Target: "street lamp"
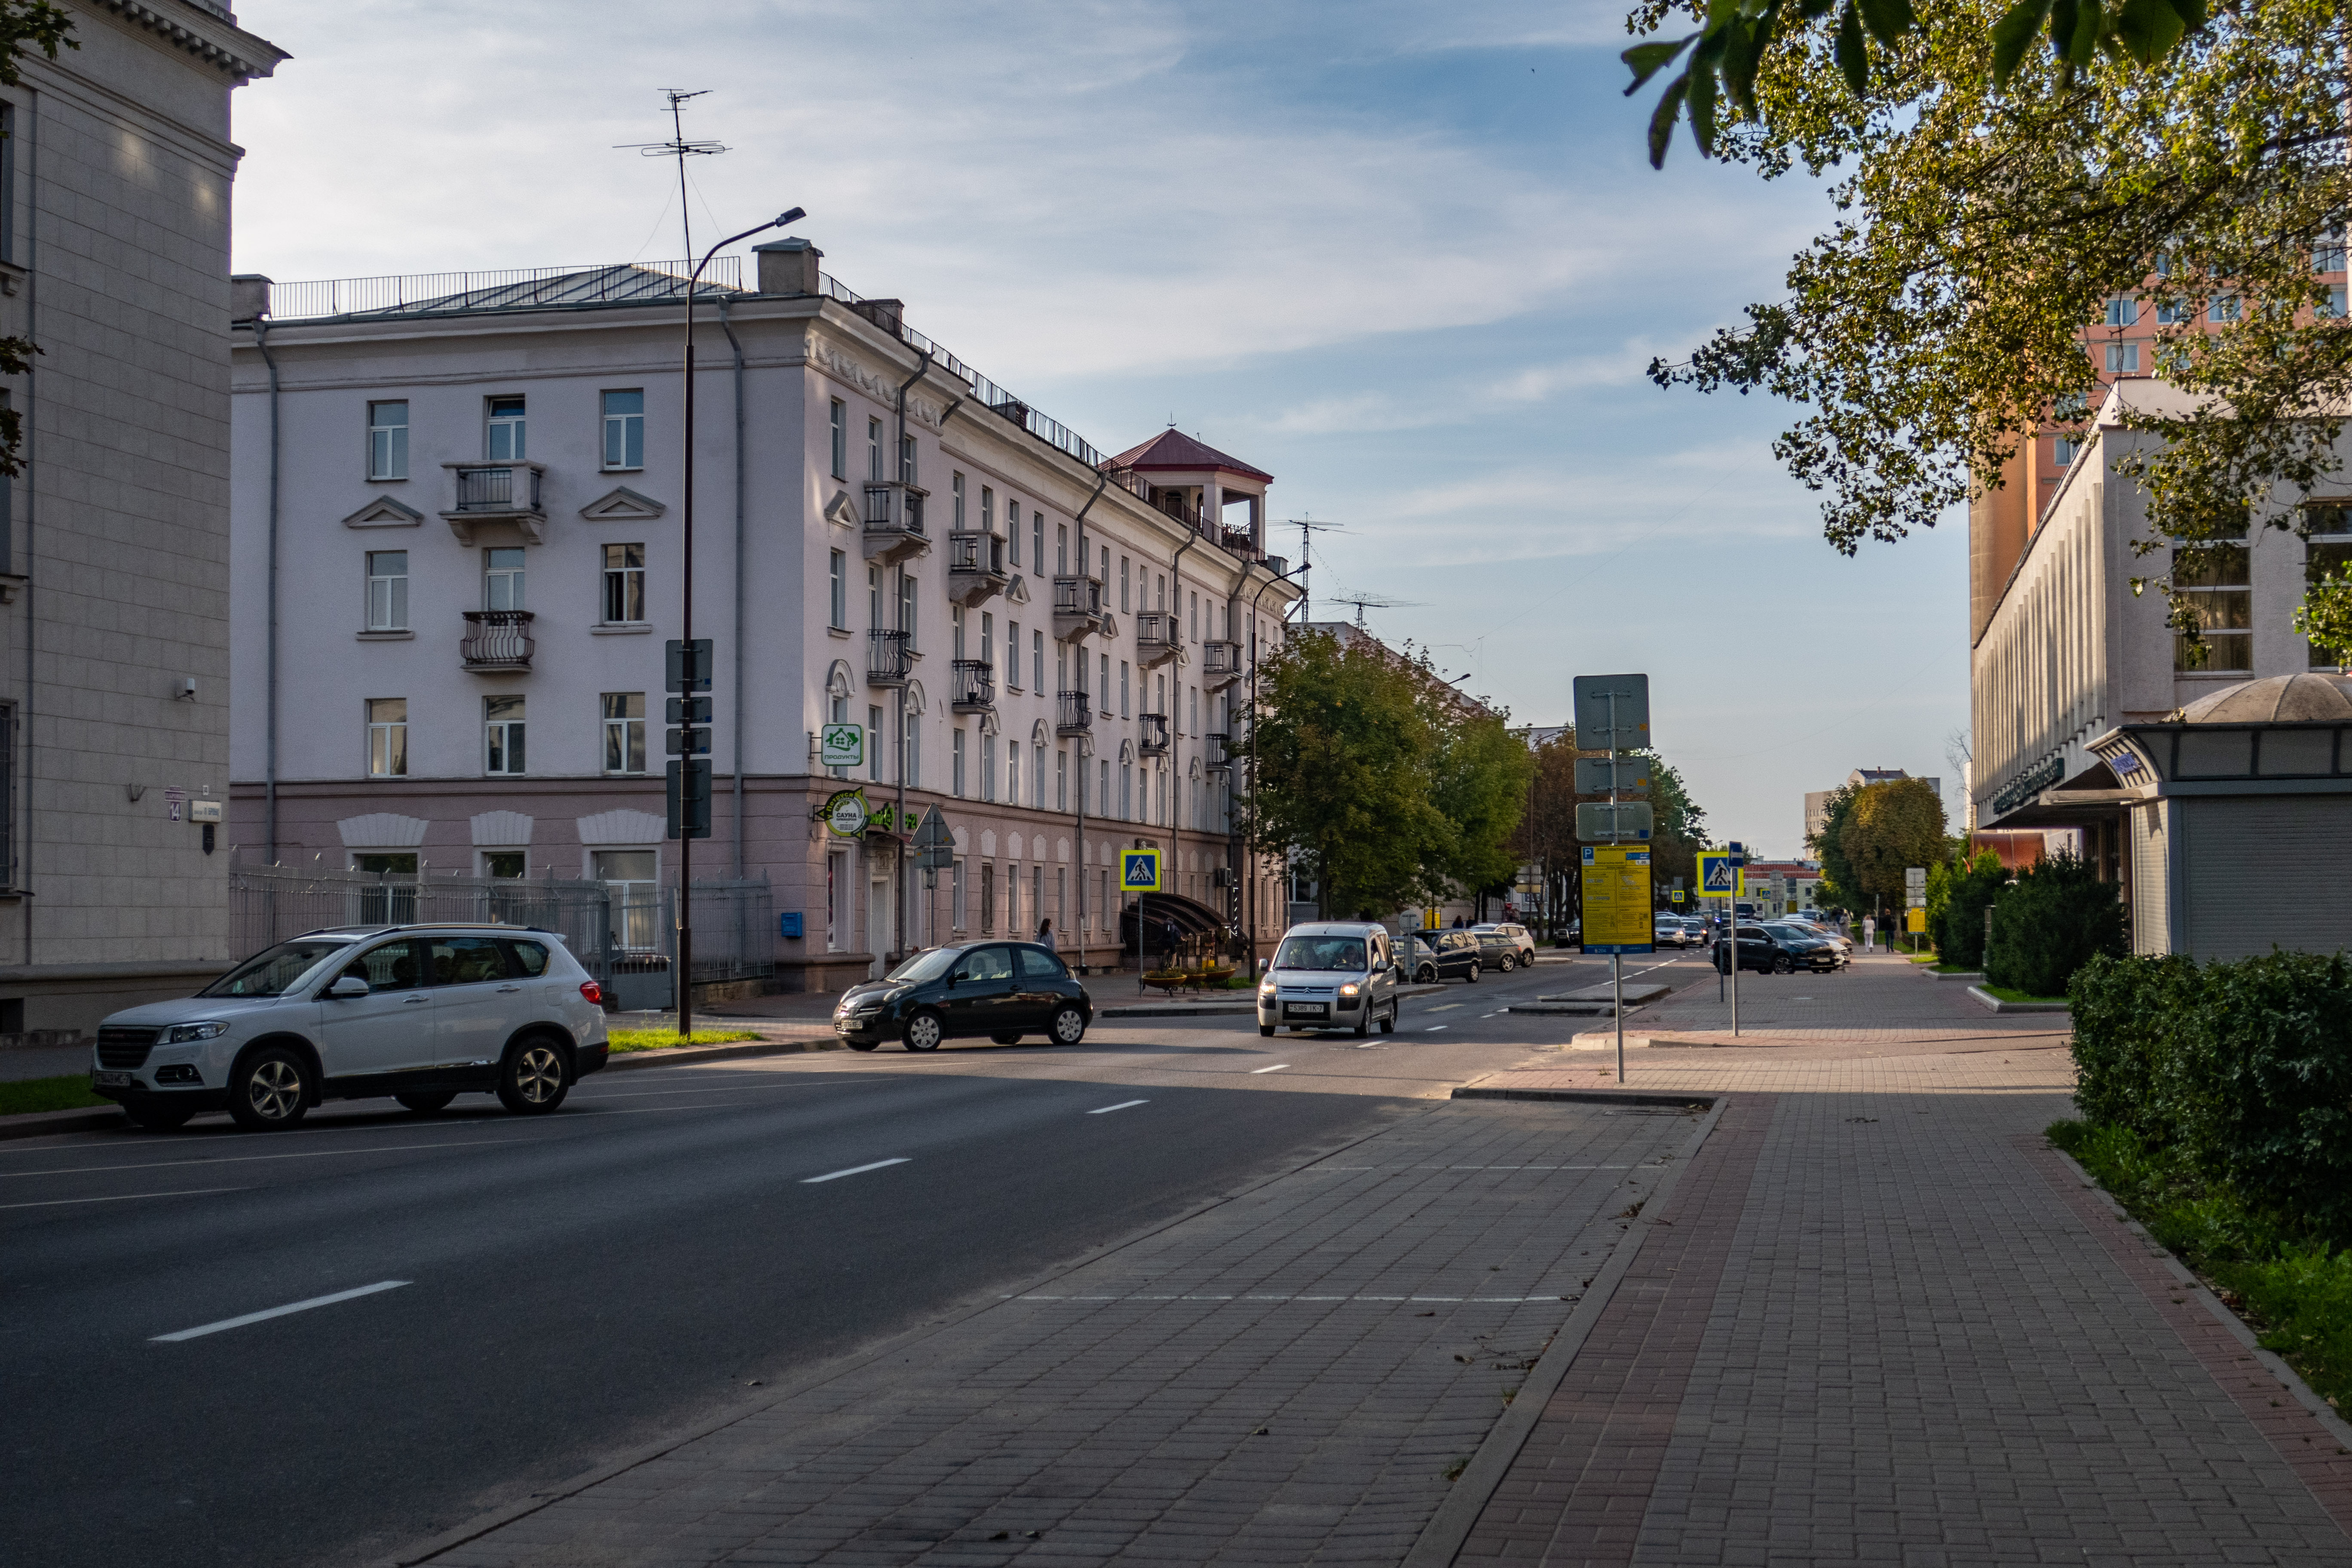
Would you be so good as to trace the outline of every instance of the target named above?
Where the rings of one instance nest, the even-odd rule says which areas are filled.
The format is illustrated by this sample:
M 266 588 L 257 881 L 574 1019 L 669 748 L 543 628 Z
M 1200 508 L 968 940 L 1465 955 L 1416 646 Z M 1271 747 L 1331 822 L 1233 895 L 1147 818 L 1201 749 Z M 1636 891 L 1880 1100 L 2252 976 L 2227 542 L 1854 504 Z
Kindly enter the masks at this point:
M 687 282 L 683 374 L 682 589 L 681 668 L 708 680 L 711 671 L 695 668 L 693 617 L 694 552 L 693 513 L 695 458 L 695 307 L 699 278 L 718 251 L 752 236 L 796 222 L 806 215 L 797 205 L 770 220 L 715 244 L 695 267 Z M 687 679 L 680 717 L 682 735 L 678 787 L 679 804 L 677 909 L 677 953 L 674 984 L 680 1039 L 689 1039 L 692 1032 L 690 873 L 694 823 L 687 819 L 693 757 L 682 736 L 691 734 L 696 679 Z

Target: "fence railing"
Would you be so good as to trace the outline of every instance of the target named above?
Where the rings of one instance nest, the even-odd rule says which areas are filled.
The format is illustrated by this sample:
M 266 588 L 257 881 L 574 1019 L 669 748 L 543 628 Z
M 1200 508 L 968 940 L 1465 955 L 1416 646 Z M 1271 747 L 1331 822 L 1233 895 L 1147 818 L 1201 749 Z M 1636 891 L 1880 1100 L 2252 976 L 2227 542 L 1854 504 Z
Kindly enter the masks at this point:
M 993 666 L 986 661 L 971 659 L 951 660 L 951 709 L 958 713 L 985 712 L 994 704 Z
M 867 674 L 868 683 L 887 686 L 903 686 L 910 677 L 909 637 L 908 632 L 893 628 L 869 628 Z
M 486 879 L 433 873 L 428 868 L 414 874 L 274 865 L 232 867 L 229 879 L 231 947 L 240 958 L 310 931 L 362 926 L 446 922 L 525 926 L 556 933 L 590 973 L 603 980 L 609 959 L 611 892 L 604 882 L 547 879 Z
M 1092 724 L 1093 710 L 1089 694 L 1083 690 L 1057 692 L 1056 734 L 1066 736 L 1089 732 Z
M 1139 713 L 1138 750 L 1139 754 L 1147 756 L 1167 755 L 1171 745 L 1171 729 L 1168 716 L 1156 713 Z
M 481 310 L 570 304 L 683 299 L 683 282 L 693 272 L 693 263 L 666 261 L 310 280 L 271 284 L 269 291 L 269 318 L 278 321 L 378 313 Z M 742 258 L 716 258 L 703 272 L 698 295 L 742 288 Z
M 775 924 L 772 887 L 764 876 L 757 879 L 698 881 L 693 884 L 690 908 L 693 934 L 692 983 L 699 984 L 766 977 L 774 973 Z M 676 921 L 667 917 L 663 922 L 663 951 L 674 958 L 676 950 Z M 663 889 L 664 916 L 675 914 L 675 888 Z
M 528 611 L 462 611 L 467 628 L 461 639 L 461 658 L 467 668 L 479 669 L 506 668 L 529 669 L 535 647 L 532 627 L 535 613 Z
M 462 512 L 481 511 L 542 510 L 540 468 L 528 465 L 498 465 L 459 468 L 456 471 L 457 485 L 456 510 Z

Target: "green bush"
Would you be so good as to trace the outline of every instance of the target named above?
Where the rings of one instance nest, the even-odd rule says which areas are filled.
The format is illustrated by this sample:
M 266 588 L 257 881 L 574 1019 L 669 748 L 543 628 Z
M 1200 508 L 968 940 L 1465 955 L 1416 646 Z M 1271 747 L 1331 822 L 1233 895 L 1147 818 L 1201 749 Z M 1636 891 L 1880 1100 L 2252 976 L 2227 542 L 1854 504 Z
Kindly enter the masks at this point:
M 2041 997 L 2063 994 L 2074 973 L 2096 954 L 2121 955 L 2126 946 L 2124 918 L 2117 884 L 2099 880 L 2092 866 L 2070 853 L 2046 857 L 2019 874 L 2015 885 L 2003 889 L 1996 901 L 1991 937 L 1984 950 L 1984 972 L 1990 983 Z
M 1929 928 L 1931 938 L 1943 963 L 1960 970 L 1980 970 L 1984 963 L 1984 912 L 2010 875 L 1995 855 L 1986 850 L 1965 868 L 1948 868 L 1939 889 L 1931 872 Z

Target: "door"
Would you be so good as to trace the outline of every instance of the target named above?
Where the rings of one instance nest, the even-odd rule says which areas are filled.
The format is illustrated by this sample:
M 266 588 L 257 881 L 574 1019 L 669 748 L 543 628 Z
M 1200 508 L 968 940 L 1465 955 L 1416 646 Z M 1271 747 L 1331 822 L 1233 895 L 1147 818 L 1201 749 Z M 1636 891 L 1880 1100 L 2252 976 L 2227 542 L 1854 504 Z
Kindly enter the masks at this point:
M 1046 1029 L 1064 995 L 1066 972 L 1056 958 L 1040 948 L 1025 947 L 1014 950 L 1020 978 L 1009 1012 L 1009 1020 L 1001 1027 L 1005 1032 L 1017 1028 L 1025 1032 Z
M 430 1055 L 407 1065 L 412 1068 L 486 1068 L 500 1059 L 506 1042 L 533 1011 L 523 979 L 510 976 L 503 947 L 490 937 L 446 936 L 428 941 L 435 1038 Z
M 351 960 L 338 977 L 356 976 L 370 984 L 369 995 L 353 998 L 320 997 L 320 1043 L 322 1072 L 330 1079 L 394 1072 L 431 1050 L 434 1033 L 432 1001 L 419 944 L 405 937 L 379 943 Z
M 1004 1021 L 1014 1012 L 1015 978 L 1012 949 L 999 943 L 970 950 L 957 960 L 942 995 L 941 1011 L 949 1035 L 981 1036 L 1005 1031 L 1014 1026 Z

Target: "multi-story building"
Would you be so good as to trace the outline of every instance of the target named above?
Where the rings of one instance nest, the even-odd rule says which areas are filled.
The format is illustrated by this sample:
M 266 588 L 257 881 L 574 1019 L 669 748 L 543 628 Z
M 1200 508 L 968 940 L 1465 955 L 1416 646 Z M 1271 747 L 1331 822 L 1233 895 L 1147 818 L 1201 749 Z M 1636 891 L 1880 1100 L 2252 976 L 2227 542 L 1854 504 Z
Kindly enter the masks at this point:
M 1115 852 L 1146 840 L 1166 851 L 1168 910 L 1195 927 L 1279 908 L 1278 870 L 1251 864 L 1232 838 L 1227 743 L 1245 721 L 1246 679 L 1295 596 L 1263 554 L 1269 475 L 1171 430 L 1108 458 L 907 326 L 897 300 L 862 300 L 817 269 L 821 252 L 795 238 L 759 247 L 748 286 L 730 258 L 702 286 L 694 450 L 696 634 L 714 639 L 714 837 L 694 849 L 694 874 L 770 878 L 781 914 L 777 965 L 792 984 L 827 990 L 898 952 L 970 932 L 1030 933 L 1051 917 L 1066 953 L 1107 962 L 1121 942 Z M 672 881 L 678 844 L 665 837 L 665 641 L 680 635 L 686 458 L 681 405 L 682 269 L 623 266 L 298 285 L 243 279 L 236 372 L 234 837 L 258 859 L 418 873 L 593 878 L 626 890 Z M 954 832 L 953 863 L 926 886 L 904 839 L 934 806 Z M 824 807 L 854 789 L 874 808 L 865 832 L 841 837 Z
M 229 139 L 230 92 L 286 58 L 212 0 L 64 0 L 77 47 L 20 60 L 21 82 L 0 89 L 0 336 L 30 338 L 40 349 L 32 374 L 0 383 L 0 398 L 21 417 L 23 473 L 0 484 L 0 1035 L 86 1029 L 115 1007 L 187 992 L 227 962 L 226 847 L 211 817 L 228 784 L 230 195 L 239 153 Z

